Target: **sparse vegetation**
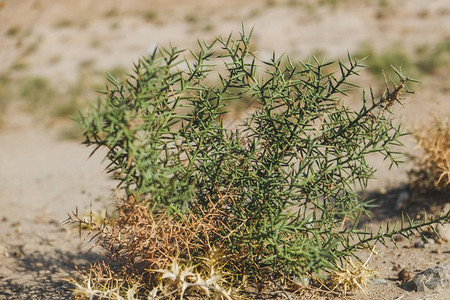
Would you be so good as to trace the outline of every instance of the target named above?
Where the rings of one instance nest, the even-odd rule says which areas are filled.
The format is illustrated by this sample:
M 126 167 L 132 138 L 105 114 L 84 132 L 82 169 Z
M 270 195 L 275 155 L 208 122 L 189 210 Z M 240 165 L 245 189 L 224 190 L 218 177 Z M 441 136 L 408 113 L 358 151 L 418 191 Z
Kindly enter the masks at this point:
M 32 112 L 36 114 L 40 113 L 48 107 L 48 105 L 54 101 L 57 93 L 51 84 L 46 78 L 40 77 L 35 77 L 31 78 L 26 78 L 20 88 L 20 97 L 25 103 L 25 108 L 28 112 Z
M 99 79 L 104 77 L 105 71 L 100 73 L 96 76 L 87 76 L 81 75 L 76 82 L 65 87 L 56 88 L 54 83 L 44 77 L 24 77 L 19 80 L 11 78 L 7 76 L 0 76 L 0 123 L 4 120 L 2 115 L 9 105 L 14 102 L 14 109 L 19 109 L 31 114 L 36 119 L 42 121 L 46 124 L 50 124 L 56 121 L 69 120 L 76 115 L 79 110 L 83 110 L 86 105 L 86 99 L 94 95 L 93 89 L 101 90 L 104 86 L 104 79 Z M 61 137 L 68 139 L 80 138 L 82 133 L 77 125 L 71 122 L 66 126 L 61 126 Z M 116 66 L 109 71 L 117 76 L 123 75 L 124 69 Z
M 0 126 L 2 125 L 3 121 L 3 115 L 8 105 L 11 100 L 10 97 L 11 97 L 10 82 L 11 81 L 9 77 L 1 74 L 0 79 Z
M 90 47 L 93 48 L 100 48 L 102 44 L 102 40 L 100 38 L 96 37 L 94 37 L 90 42 Z
M 55 88 L 53 83 L 43 77 L 29 77 L 23 79 L 20 84 L 11 84 L 11 89 L 16 92 L 12 93 L 12 97 L 17 98 L 23 105 L 25 111 L 32 114 L 35 118 L 42 119 L 47 119 L 47 122 L 57 119 L 68 119 L 76 114 L 81 105 L 81 100 L 82 94 L 88 90 L 86 86 L 83 87 L 80 82 L 69 87 L 67 91 L 63 92 Z
M 211 31 L 215 29 L 215 25 L 212 23 L 207 23 L 203 28 L 203 30 L 207 32 Z
M 447 195 L 447 200 L 450 193 L 450 120 L 448 117 L 445 119 L 435 119 L 430 125 L 421 127 L 415 134 L 416 139 L 422 151 L 421 155 L 415 157 L 415 163 L 416 167 L 410 172 L 412 189 L 423 194 L 427 193 L 440 192 Z
M 380 53 L 375 52 L 371 47 L 367 46 L 363 46 L 361 51 L 355 56 L 361 58 L 366 58 L 365 62 L 368 66 L 368 71 L 374 75 L 380 82 L 384 82 L 384 75 L 385 73 L 387 78 L 392 78 L 395 76 L 395 72 L 393 71 L 391 66 L 401 66 L 402 71 L 409 74 L 415 78 L 419 78 L 421 74 L 419 70 L 410 55 L 407 53 L 399 46 L 394 47 L 387 49 Z
M 28 64 L 25 62 L 21 60 L 22 61 L 18 61 L 14 63 L 10 66 L 10 70 L 13 71 L 17 71 L 26 70 L 28 68 Z
M 115 30 L 119 29 L 121 25 L 120 21 L 115 21 L 111 23 L 110 28 L 111 30 Z
M 17 36 L 21 31 L 21 27 L 19 26 L 14 26 L 10 27 L 6 32 L 6 35 L 12 37 Z
M 368 70 L 383 83 L 384 77 L 384 71 L 389 79 L 396 75 L 392 70 L 391 66 L 401 66 L 403 72 L 407 73 L 416 78 L 420 78 L 426 76 L 430 76 L 440 68 L 446 67 L 450 60 L 450 44 L 449 40 L 445 40 L 433 46 L 425 45 L 420 47 L 413 53 L 409 53 L 400 46 L 389 48 L 380 53 L 375 52 L 370 46 L 363 46 L 360 52 L 355 56 L 361 58 L 366 57 L 365 63 L 369 66 Z
M 91 69 L 94 65 L 95 63 L 93 59 L 84 59 L 79 62 L 78 67 L 80 69 Z
M 158 18 L 158 15 L 156 11 L 148 11 L 143 14 L 144 19 L 148 22 L 157 22 Z
M 338 288 L 342 290 L 344 295 L 346 295 L 348 291 L 355 290 L 353 289 L 358 288 L 365 291 L 368 280 L 373 277 L 375 270 L 368 267 L 369 262 L 373 254 L 376 254 L 373 248 L 368 259 L 363 263 L 359 262 L 355 264 L 350 258 L 343 266 L 339 266 L 337 270 L 332 271 L 329 280 L 325 284 L 335 290 Z
M 450 63 L 450 38 L 445 40 L 432 47 L 426 46 L 421 47 L 417 52 L 419 58 L 417 62 L 417 66 L 421 72 L 430 76 L 441 68 L 446 68 Z
M 331 281 L 343 286 L 344 292 L 356 286 L 362 287 L 370 273 L 367 263 L 357 265 L 350 261 L 352 257 L 357 259 L 356 250 L 372 249 L 374 243 L 402 235 L 409 238 L 436 223 L 449 221 L 450 213 L 417 224 L 407 216 L 392 228 L 388 225 L 375 233 L 358 228 L 359 220 L 370 205 L 359 197 L 357 191 L 364 188 L 375 170 L 366 161 L 366 155 L 377 153 L 395 164 L 400 162 L 398 154 L 391 149 L 403 134 L 390 110 L 400 99 L 410 79 L 397 70 L 398 82 L 379 97 L 363 94 L 359 110 L 353 111 L 341 101 L 353 84 L 348 80 L 362 68 L 361 62 L 349 56 L 346 64 L 338 62 L 338 73 L 323 73 L 331 63 L 315 60 L 294 63 L 287 57 L 275 57 L 261 64 L 250 50 L 250 35 L 242 34 L 238 39 L 220 38 L 211 43 L 199 42 L 200 49 L 188 53 L 177 48 L 161 49 L 135 64 L 133 72 L 122 81 L 109 75 L 110 87 L 104 92 L 105 98 L 80 117 L 87 145 L 107 149 L 108 170 L 119 182 L 125 196 L 118 199 L 117 208 L 118 216 L 108 225 L 81 218 L 75 212 L 67 222 L 93 227 L 95 243 L 106 251 L 111 263 L 94 265 L 78 279 L 74 279 L 75 294 L 104 296 L 162 299 L 192 295 L 215 296 L 225 298 L 236 297 L 250 286 L 256 287 L 259 293 L 264 292 L 268 282 L 288 282 L 296 277 L 325 279 L 331 273 Z M 237 127 L 228 127 L 224 121 L 228 105 L 251 97 L 257 109 Z M 215 69 L 216 61 L 224 63 L 226 70 L 222 72 Z M 219 84 L 210 78 L 218 71 Z
M 30 55 L 34 53 L 39 47 L 42 41 L 42 36 L 40 36 L 38 37 L 24 49 L 22 56 L 25 57 Z
M 119 16 L 119 12 L 116 8 L 112 8 L 105 13 L 105 17 L 110 18 L 118 17 Z
M 67 19 L 63 19 L 57 22 L 53 25 L 54 27 L 60 29 L 69 27 L 73 25 L 73 22 L 71 20 Z
M 199 21 L 199 15 L 198 17 L 197 13 L 192 12 L 188 14 L 185 17 L 185 21 L 188 23 L 198 23 Z

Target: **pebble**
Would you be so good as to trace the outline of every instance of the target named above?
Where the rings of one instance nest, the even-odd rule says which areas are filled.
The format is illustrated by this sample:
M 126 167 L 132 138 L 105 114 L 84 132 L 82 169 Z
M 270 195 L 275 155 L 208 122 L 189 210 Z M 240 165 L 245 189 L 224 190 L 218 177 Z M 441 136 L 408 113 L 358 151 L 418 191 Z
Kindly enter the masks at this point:
M 425 244 L 423 240 L 420 240 L 414 243 L 414 248 L 425 248 Z
M 409 271 L 405 268 L 404 268 L 398 273 L 398 277 L 402 282 L 406 282 L 409 281 L 412 277 L 411 272 Z
M 369 282 L 375 285 L 388 285 L 388 281 L 384 279 L 380 278 L 373 278 L 369 279 Z
M 424 240 L 422 239 L 414 243 L 414 248 L 427 248 L 431 245 L 433 245 L 435 244 L 435 240 L 431 238 L 427 238 L 427 240 Z
M 437 224 L 436 226 L 436 230 L 439 235 L 441 239 L 447 242 L 449 242 L 450 240 L 450 224 L 446 224 L 442 225 L 443 224 Z
M 437 244 L 444 244 L 448 241 L 443 240 L 445 239 L 437 238 L 436 241 Z
M 417 292 L 422 292 L 428 290 L 434 290 L 440 288 L 447 288 L 450 284 L 450 263 L 445 265 L 439 266 L 439 265 L 432 268 L 427 269 L 417 274 L 412 280 L 414 285 Z

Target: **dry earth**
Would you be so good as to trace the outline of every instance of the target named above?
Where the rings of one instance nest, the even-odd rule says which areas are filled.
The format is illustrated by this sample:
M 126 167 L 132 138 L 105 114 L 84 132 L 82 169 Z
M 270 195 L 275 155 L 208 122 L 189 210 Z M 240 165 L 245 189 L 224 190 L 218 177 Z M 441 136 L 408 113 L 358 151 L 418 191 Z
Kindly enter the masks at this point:
M 270 0 L 266 1 L 210 0 L 186 1 L 164 0 L 145 1 L 141 0 L 122 1 L 104 0 L 55 1 L 47 0 L 0 0 L 0 75 L 8 75 L 15 83 L 31 76 L 43 76 L 63 91 L 85 73 L 103 71 L 119 66 L 126 67 L 156 46 L 165 46 L 170 42 L 183 48 L 195 46 L 196 38 L 211 39 L 215 36 L 239 31 L 243 21 L 247 26 L 255 26 L 255 48 L 260 58 L 268 58 L 274 49 L 277 53 L 285 52 L 300 58 L 313 53 L 321 53 L 332 59 L 357 51 L 365 44 L 379 51 L 395 46 L 413 54 L 417 47 L 433 45 L 450 38 L 450 2 L 446 0 L 338 1 L 335 7 L 331 4 L 317 5 L 317 1 L 295 1 Z M 73 264 L 84 264 L 96 258 L 96 253 L 88 251 L 89 246 L 81 246 L 77 233 L 61 224 L 68 213 L 77 207 L 85 211 L 91 202 L 96 209 L 111 205 L 110 192 L 114 185 L 104 174 L 100 154 L 88 159 L 89 151 L 77 141 L 61 141 L 58 137 L 58 127 L 66 121 L 46 122 L 18 111 L 13 103 L 3 107 L 4 119 L 0 132 L 0 299 L 69 299 L 70 295 L 64 281 L 74 270 Z M 413 274 L 432 266 L 449 262 L 450 243 L 433 244 L 426 248 L 413 248 L 403 240 L 399 248 L 378 246 L 379 255 L 372 260 L 372 266 L 378 267 L 378 277 L 386 280 L 386 285 L 369 285 L 366 295 L 358 291 L 349 299 L 450 299 L 450 289 L 418 293 L 401 286 L 397 276 L 399 266 L 408 268 Z M 432 116 L 446 117 L 450 116 L 450 66 L 448 63 L 432 76 L 424 77 L 417 94 L 409 96 L 406 108 L 398 113 L 410 127 L 430 120 Z M 381 170 L 371 188 L 388 191 L 387 196 L 379 196 L 384 205 L 370 225 L 375 228 L 384 217 L 394 219 L 398 217 L 393 204 L 397 193 L 389 191 L 406 183 L 405 168 L 387 173 L 382 162 L 374 161 Z M 411 148 L 414 142 L 407 141 Z

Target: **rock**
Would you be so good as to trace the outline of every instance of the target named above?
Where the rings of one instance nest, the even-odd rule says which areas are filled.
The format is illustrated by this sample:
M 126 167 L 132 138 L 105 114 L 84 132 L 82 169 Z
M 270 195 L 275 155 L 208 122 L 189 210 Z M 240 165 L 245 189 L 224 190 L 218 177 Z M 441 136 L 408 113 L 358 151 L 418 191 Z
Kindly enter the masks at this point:
M 369 279 L 369 282 L 374 285 L 388 285 L 388 281 L 384 279 L 380 278 L 373 278 Z
M 440 238 L 437 238 L 436 241 L 437 244 L 445 244 L 446 242 L 446 241 Z
M 443 212 L 444 214 L 449 212 L 450 210 L 450 203 L 446 203 L 443 208 L 442 210 L 442 214 Z
M 404 268 L 398 273 L 398 277 L 401 281 L 405 282 L 410 280 L 412 276 L 410 271 L 409 271 L 405 268 Z
M 442 225 L 443 224 L 437 224 L 436 227 L 436 231 L 439 235 L 441 239 L 447 241 L 445 242 L 449 242 L 450 240 L 450 224 L 446 224 Z
M 414 243 L 414 248 L 425 248 L 425 244 L 423 240 L 420 240 Z
M 422 239 L 414 243 L 414 248 L 427 248 L 431 245 L 435 244 L 435 240 L 431 238 L 426 238 L 428 239 Z
M 433 290 L 440 288 L 445 288 L 449 286 L 450 282 L 450 264 L 440 266 L 436 266 L 432 268 L 427 269 L 417 274 L 412 280 L 416 291 L 420 292 L 428 290 L 428 289 Z

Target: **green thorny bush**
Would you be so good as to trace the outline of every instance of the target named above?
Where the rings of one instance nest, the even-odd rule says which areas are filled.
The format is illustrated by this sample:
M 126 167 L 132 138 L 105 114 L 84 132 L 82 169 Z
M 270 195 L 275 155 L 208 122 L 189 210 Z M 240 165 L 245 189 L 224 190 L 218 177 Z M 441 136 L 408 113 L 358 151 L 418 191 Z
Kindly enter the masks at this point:
M 377 152 L 396 165 L 400 162 L 399 153 L 391 149 L 401 144 L 399 138 L 403 135 L 401 126 L 395 123 L 390 109 L 398 102 L 407 82 L 411 80 L 398 71 L 399 81 L 379 97 L 364 92 L 359 110 L 351 110 L 342 100 L 348 90 L 356 86 L 348 81 L 350 76 L 357 75 L 363 64 L 349 55 L 347 63 L 326 63 L 313 57 L 310 61 L 294 63 L 289 57 L 273 55 L 272 60 L 262 62 L 264 69 L 250 48 L 250 35 L 243 32 L 238 37 L 218 38 L 211 43 L 199 42 L 198 52 L 180 50 L 173 47 L 158 50 L 134 64 L 134 71 L 122 82 L 108 75 L 112 87 L 106 88 L 105 98 L 80 118 L 87 144 L 107 149 L 108 171 L 114 174 L 127 196 L 123 201 L 139 203 L 152 218 L 161 220 L 163 215 L 186 226 L 192 218 L 206 221 L 210 226 L 197 230 L 186 238 L 192 239 L 182 247 L 175 237 L 171 242 L 175 252 L 158 254 L 161 259 L 173 254 L 172 266 L 179 259 L 208 256 L 200 241 L 207 241 L 207 249 L 218 249 L 223 260 L 222 269 L 239 283 L 249 278 L 270 278 L 267 274 L 291 278 L 337 270 L 360 249 L 372 249 L 375 242 L 383 243 L 398 234 L 408 237 L 437 222 L 448 222 L 450 214 L 417 223 L 406 216 L 394 228 L 384 227 L 375 233 L 360 228 L 359 217 L 366 212 L 371 203 L 359 197 L 358 190 L 364 189 L 375 170 L 365 161 L 368 155 Z M 225 121 L 231 117 L 226 108 L 243 99 L 252 99 L 252 113 L 237 126 L 227 126 Z M 127 220 L 133 219 L 133 208 L 120 209 Z M 217 68 L 216 61 L 223 62 L 224 68 Z M 327 73 L 334 66 L 336 71 Z

